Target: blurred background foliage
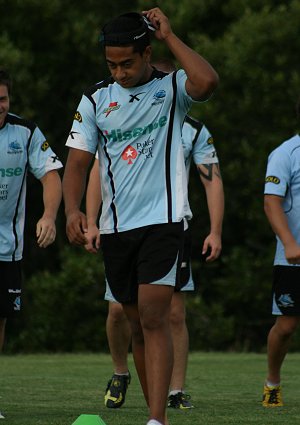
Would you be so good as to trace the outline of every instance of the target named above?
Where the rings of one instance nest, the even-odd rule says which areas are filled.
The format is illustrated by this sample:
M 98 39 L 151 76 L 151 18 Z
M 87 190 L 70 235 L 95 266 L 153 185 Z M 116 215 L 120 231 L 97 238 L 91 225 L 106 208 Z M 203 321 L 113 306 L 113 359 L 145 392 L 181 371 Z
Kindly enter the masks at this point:
M 272 277 L 272 264 L 275 240 L 263 212 L 263 194 L 264 176 L 268 154 L 279 144 L 299 130 L 294 106 L 300 94 L 300 39 L 297 32 L 300 20 L 300 1 L 261 0 L 184 0 L 133 1 L 117 0 L 113 2 L 56 0 L 41 2 L 37 0 L 0 0 L 1 23 L 0 36 L 0 65 L 5 66 L 13 76 L 13 91 L 11 99 L 11 111 L 35 121 L 46 135 L 52 147 L 64 163 L 67 155 L 65 143 L 77 105 L 85 88 L 107 76 L 108 72 L 98 41 L 100 28 L 110 18 L 124 12 L 145 10 L 158 5 L 169 18 L 175 33 L 210 62 L 220 75 L 220 86 L 209 102 L 194 105 L 191 114 L 205 123 L 213 135 L 221 166 L 226 198 L 222 257 L 210 266 L 199 259 L 203 241 L 210 229 L 204 192 L 195 169 L 191 173 L 189 193 L 194 217 L 191 224 L 193 235 L 193 272 L 197 287 L 196 293 L 187 297 L 187 312 L 192 350 L 218 350 L 261 351 L 265 350 L 267 332 L 273 321 L 270 312 L 270 293 Z M 8 322 L 6 350 L 10 352 L 107 350 L 105 327 L 107 304 L 103 299 L 104 289 L 104 275 L 101 254 L 94 256 L 69 245 L 65 235 L 65 221 L 62 206 L 57 221 L 58 233 L 57 242 L 46 250 L 37 249 L 35 238 L 35 224 L 41 212 L 41 189 L 38 182 L 29 176 L 28 183 L 26 238 L 24 257 L 25 286 L 23 308 L 19 318 Z M 153 40 L 153 60 L 171 55 L 164 45 Z M 295 336 L 292 349 L 300 350 L 300 339 Z

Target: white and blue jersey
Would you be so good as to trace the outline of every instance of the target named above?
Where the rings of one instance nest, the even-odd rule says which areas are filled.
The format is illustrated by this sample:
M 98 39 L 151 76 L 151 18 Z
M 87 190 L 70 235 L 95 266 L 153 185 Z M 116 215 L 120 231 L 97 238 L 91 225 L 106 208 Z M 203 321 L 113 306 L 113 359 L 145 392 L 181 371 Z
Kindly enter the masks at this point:
M 148 225 L 181 221 L 184 217 L 191 218 L 187 194 L 187 182 L 181 137 L 181 129 L 185 116 L 191 105 L 193 99 L 186 93 L 185 85 L 187 77 L 183 69 L 169 75 L 154 69 L 150 82 L 143 85 L 131 88 L 123 88 L 111 78 L 96 85 L 84 93 L 74 118 L 73 126 L 66 144 L 70 147 L 95 153 L 98 148 L 99 155 L 101 186 L 103 202 L 100 223 L 100 233 L 105 234 L 124 231 Z
M 185 164 L 186 168 L 187 176 L 189 176 L 191 161 L 194 161 L 195 165 L 204 164 L 208 164 L 219 163 L 217 153 L 213 143 L 213 137 L 207 128 L 200 122 L 187 115 L 185 118 L 182 129 L 182 143 L 184 151 Z M 193 279 L 191 266 L 191 262 L 189 260 L 188 265 L 182 265 L 182 267 L 189 267 L 189 278 L 187 284 L 180 289 L 184 292 L 193 291 L 195 286 Z M 117 302 L 113 296 L 107 281 L 106 279 L 106 285 L 105 300 L 113 302 Z
M 217 155 L 213 142 L 213 137 L 205 126 L 200 122 L 187 115 L 184 122 L 182 130 L 182 141 L 184 152 L 185 162 L 187 175 L 189 176 L 191 162 L 192 158 L 195 164 L 195 165 L 206 164 L 219 163 Z
M 48 171 L 63 167 L 61 163 L 50 147 L 44 136 L 36 125 L 17 116 L 9 113 L 6 118 L 4 124 L 0 130 L 0 261 L 16 261 L 21 260 L 23 249 L 23 239 L 25 215 L 26 179 L 28 169 L 37 179 L 41 179 Z
M 296 135 L 283 143 L 269 154 L 265 183 L 264 195 L 276 195 L 284 198 L 283 203 L 283 208 L 287 218 L 289 228 L 298 244 L 300 245 L 300 136 Z M 286 259 L 283 244 L 277 235 L 277 242 L 274 265 L 285 265 L 292 266 Z
M 184 122 L 182 130 L 182 141 L 184 152 L 185 163 L 187 175 L 189 179 L 189 175 L 192 158 L 195 165 L 204 164 L 209 164 L 218 163 L 218 157 L 213 143 L 213 139 L 211 134 L 206 127 L 202 123 L 187 115 Z M 195 287 L 192 274 L 191 261 L 185 267 L 189 267 L 189 279 L 186 285 L 180 291 L 192 291 Z M 188 225 L 186 221 L 186 228 Z

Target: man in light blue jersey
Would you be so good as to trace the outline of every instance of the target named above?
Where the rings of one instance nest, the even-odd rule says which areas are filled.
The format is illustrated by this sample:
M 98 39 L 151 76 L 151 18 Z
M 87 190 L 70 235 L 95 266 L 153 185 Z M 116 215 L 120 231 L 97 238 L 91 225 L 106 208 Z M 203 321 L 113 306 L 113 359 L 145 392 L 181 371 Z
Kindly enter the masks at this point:
M 221 253 L 221 237 L 224 208 L 224 194 L 218 159 L 211 134 L 203 124 L 187 115 L 183 127 L 183 141 L 185 161 L 188 173 L 192 157 L 198 169 L 201 181 L 205 188 L 211 225 L 211 231 L 203 243 L 202 254 L 207 255 L 206 262 L 214 261 Z M 194 282 L 192 277 L 190 260 L 191 240 L 189 228 L 185 232 L 185 242 L 180 277 L 180 285 L 176 287 L 172 297 L 170 317 L 172 337 L 174 349 L 174 360 L 168 400 L 168 407 L 186 410 L 193 407 L 189 397 L 184 390 L 188 355 L 189 337 L 185 317 L 185 293 L 194 290 Z M 127 390 L 131 378 L 128 368 L 127 355 L 131 340 L 131 334 L 129 324 L 121 304 L 114 299 L 106 280 L 106 287 L 105 298 L 109 303 L 106 325 L 107 337 L 114 368 L 114 374 L 108 382 L 104 398 L 105 405 L 109 408 L 119 408 L 124 404 Z M 99 163 L 97 158 L 92 167 L 89 179 L 86 198 L 86 210 L 88 225 L 88 231 L 86 235 L 88 242 L 85 248 L 92 253 L 97 253 L 100 246 L 100 238 L 98 226 L 98 216 L 101 203 L 101 192 L 99 174 Z
M 204 242 L 202 251 L 203 255 L 207 255 L 207 262 L 214 261 L 219 255 L 221 251 L 221 237 L 224 208 L 224 194 L 218 159 L 211 134 L 203 124 L 186 115 L 182 130 L 182 139 L 187 175 L 189 171 L 192 158 L 198 169 L 201 181 L 205 188 L 210 218 L 211 230 Z M 189 337 L 185 317 L 185 293 L 195 290 L 192 276 L 190 262 L 191 240 L 189 228 L 185 232 L 185 242 L 180 277 L 180 285 L 176 288 L 172 297 L 170 318 L 172 337 L 174 349 L 174 360 L 168 400 L 168 407 L 187 410 L 193 407 L 189 396 L 184 390 L 188 355 Z M 131 340 L 131 334 L 129 324 L 121 304 L 114 299 L 106 280 L 106 287 L 105 298 L 109 303 L 106 325 L 107 336 L 114 369 L 113 376 L 109 379 L 105 393 L 104 401 L 107 408 L 119 408 L 124 404 L 127 390 L 131 378 L 128 368 L 127 355 Z M 86 236 L 89 242 L 85 247 L 90 253 L 97 253 L 100 246 L 100 239 L 98 225 L 98 218 L 101 201 L 101 192 L 99 174 L 99 163 L 97 157 L 91 171 L 87 188 L 86 203 L 86 210 L 88 225 L 88 232 Z M 162 59 L 152 64 L 156 69 L 168 73 L 176 70 L 174 63 L 168 59 Z
M 273 299 L 272 314 L 276 316 L 276 320 L 268 335 L 268 374 L 265 382 L 262 405 L 266 407 L 278 407 L 283 406 L 281 387 L 281 368 L 287 352 L 291 338 L 299 325 L 300 317 L 300 222 L 300 138 L 298 134 L 278 146 L 269 156 L 265 181 L 264 200 L 264 209 L 273 230 L 276 235 L 277 243 L 274 261 L 273 288 Z M 297 108 L 298 119 L 300 116 L 299 102 Z
M 43 188 L 44 213 L 37 223 L 36 228 L 37 243 L 41 248 L 45 248 L 55 240 L 56 232 L 55 222 L 57 211 L 61 201 L 62 194 L 60 177 L 57 170 L 63 166 L 50 147 L 44 136 L 35 124 L 20 117 L 9 113 L 11 81 L 9 75 L 4 69 L 0 69 L 0 276 L 0 352 L 3 346 L 5 333 L 6 319 L 21 310 L 21 288 L 22 284 L 21 271 L 21 262 L 23 251 L 23 247 L 25 211 L 26 183 L 27 172 L 30 171 L 35 177 L 41 181 Z
M 89 164 L 98 148 L 101 178 L 101 189 L 103 202 L 100 223 L 101 240 L 106 276 L 113 295 L 122 304 L 131 325 L 133 353 L 136 367 L 149 411 L 148 425 L 168 424 L 166 416 L 166 403 L 172 368 L 172 344 L 169 326 L 169 316 L 170 304 L 180 265 L 183 234 L 183 219 L 191 217 L 187 196 L 187 182 L 180 134 L 183 121 L 193 100 L 205 101 L 217 86 L 218 78 L 212 67 L 199 55 L 187 46 L 173 33 L 167 18 L 158 7 L 141 13 L 130 13 L 117 17 L 103 27 L 101 41 L 111 77 L 95 85 L 84 94 L 78 108 L 67 144 L 70 148 L 63 182 L 68 238 L 73 244 L 86 245 L 87 219 L 80 209 Z M 165 43 L 184 69 L 170 75 L 153 70 L 150 64 L 151 50 L 148 25 L 143 17 L 149 21 L 157 39 Z

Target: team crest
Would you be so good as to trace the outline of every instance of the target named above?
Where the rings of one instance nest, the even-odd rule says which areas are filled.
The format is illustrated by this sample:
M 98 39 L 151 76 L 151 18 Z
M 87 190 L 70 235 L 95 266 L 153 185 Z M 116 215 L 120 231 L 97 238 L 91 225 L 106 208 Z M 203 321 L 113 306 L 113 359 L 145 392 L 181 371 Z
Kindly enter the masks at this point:
M 22 147 L 19 142 L 15 141 L 10 142 L 8 146 L 8 150 L 7 153 L 10 154 L 16 154 L 21 153 L 23 152 Z

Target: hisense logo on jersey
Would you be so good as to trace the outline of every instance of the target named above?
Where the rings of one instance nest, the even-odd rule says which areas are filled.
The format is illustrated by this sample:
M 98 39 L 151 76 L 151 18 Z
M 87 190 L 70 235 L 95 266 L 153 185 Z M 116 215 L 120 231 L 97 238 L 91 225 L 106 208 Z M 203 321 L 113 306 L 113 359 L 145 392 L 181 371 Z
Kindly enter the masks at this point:
M 21 175 L 23 171 L 21 167 L 18 167 L 14 168 L 0 168 L 0 177 L 12 177 L 19 176 Z
M 104 131 L 104 135 L 108 138 L 109 141 L 111 141 L 115 142 L 128 140 L 137 138 L 138 137 L 146 134 L 150 134 L 155 130 L 159 128 L 161 128 L 165 126 L 167 122 L 167 117 L 165 116 L 161 116 L 158 121 L 153 122 L 143 127 L 136 127 L 132 130 L 122 131 L 122 129 L 113 129 L 109 134 L 108 131 Z
M 102 113 L 106 114 L 105 117 L 107 117 L 111 112 L 119 109 L 121 105 L 118 105 L 118 102 L 110 102 L 109 106 L 108 107 L 104 109 Z

